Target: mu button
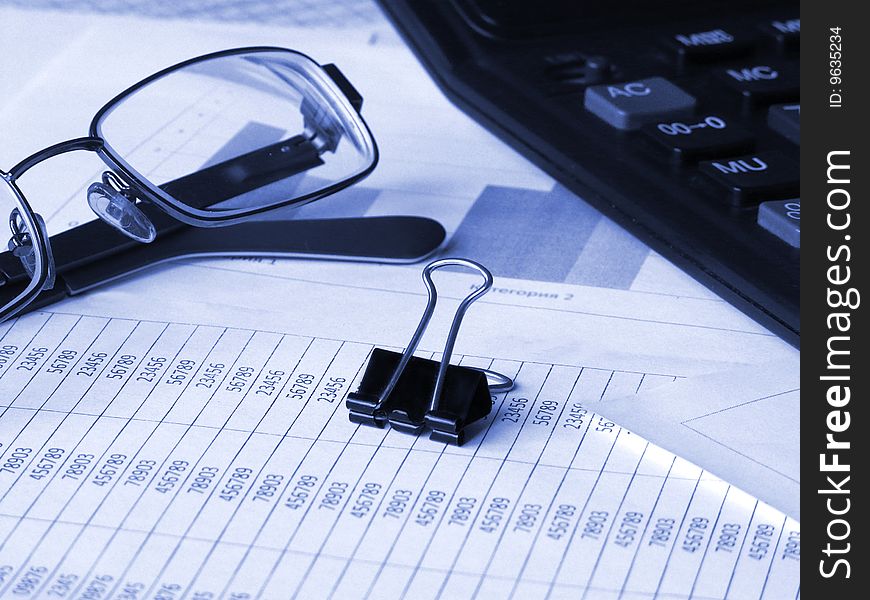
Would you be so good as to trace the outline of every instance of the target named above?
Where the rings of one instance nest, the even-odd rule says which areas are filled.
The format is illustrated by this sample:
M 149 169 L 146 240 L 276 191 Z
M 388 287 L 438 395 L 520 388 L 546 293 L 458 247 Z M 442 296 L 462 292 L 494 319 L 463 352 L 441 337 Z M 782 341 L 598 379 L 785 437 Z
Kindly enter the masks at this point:
M 731 201 L 738 205 L 753 203 L 764 200 L 772 200 L 793 197 L 799 192 L 799 172 L 797 164 L 778 152 L 771 151 L 724 159 L 700 162 L 701 170 L 728 191 Z

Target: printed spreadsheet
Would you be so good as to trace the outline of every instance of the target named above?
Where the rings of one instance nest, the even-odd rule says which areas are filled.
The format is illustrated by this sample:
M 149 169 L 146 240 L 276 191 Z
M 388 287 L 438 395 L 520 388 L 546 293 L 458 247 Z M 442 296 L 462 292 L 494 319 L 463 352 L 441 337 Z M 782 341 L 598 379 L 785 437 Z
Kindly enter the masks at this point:
M 622 394 L 673 376 L 465 356 L 461 363 L 496 369 L 517 378 L 517 388 L 494 398 L 493 412 L 462 448 L 348 422 L 342 396 L 356 384 L 372 345 L 233 328 L 40 312 L 4 325 L 0 344 L 1 450 L 0 470 L 0 596 L 91 598 L 393 598 L 793 598 L 798 594 L 799 524 L 585 408 L 609 393 Z

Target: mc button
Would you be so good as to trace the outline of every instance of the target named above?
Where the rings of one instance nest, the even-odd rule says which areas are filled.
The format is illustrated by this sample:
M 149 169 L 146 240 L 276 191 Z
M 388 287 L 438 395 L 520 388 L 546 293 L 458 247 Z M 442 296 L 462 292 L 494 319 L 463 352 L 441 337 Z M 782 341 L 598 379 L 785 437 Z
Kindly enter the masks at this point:
M 741 94 L 747 107 L 776 102 L 785 102 L 798 100 L 800 88 L 797 63 L 787 62 L 771 62 L 762 64 L 747 64 L 719 70 L 719 75 L 728 85 Z

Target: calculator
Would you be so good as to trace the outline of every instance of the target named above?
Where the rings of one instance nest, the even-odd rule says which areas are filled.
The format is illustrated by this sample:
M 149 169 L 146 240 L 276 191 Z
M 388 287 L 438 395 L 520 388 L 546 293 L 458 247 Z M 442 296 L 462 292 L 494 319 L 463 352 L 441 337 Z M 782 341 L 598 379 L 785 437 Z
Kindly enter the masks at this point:
M 800 18 L 797 1 L 647 1 L 592 2 L 585 0 L 381 0 L 382 6 L 444 92 L 456 104 L 573 191 L 732 304 L 796 347 L 800 346 L 799 297 L 800 210 L 799 185 L 800 100 L 799 95 Z

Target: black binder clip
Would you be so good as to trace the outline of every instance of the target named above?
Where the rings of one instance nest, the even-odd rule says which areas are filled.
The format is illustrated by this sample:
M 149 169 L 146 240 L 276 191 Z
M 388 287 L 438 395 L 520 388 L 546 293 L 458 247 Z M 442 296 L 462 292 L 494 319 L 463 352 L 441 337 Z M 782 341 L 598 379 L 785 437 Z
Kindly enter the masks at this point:
M 422 276 L 428 292 L 428 302 L 423 315 L 405 351 L 401 354 L 380 348 L 373 351 L 357 391 L 347 395 L 346 405 L 350 411 L 349 418 L 353 422 L 382 428 L 388 422 L 393 428 L 406 433 L 417 434 L 427 427 L 431 430 L 430 440 L 460 445 L 464 442 L 466 427 L 490 414 L 492 403 L 491 394 L 507 391 L 513 387 L 513 379 L 489 370 L 449 364 L 461 322 L 469 305 L 491 289 L 493 281 L 491 273 L 482 265 L 467 259 L 449 258 L 434 261 L 424 268 Z M 440 362 L 413 356 L 434 312 L 437 295 L 430 273 L 446 266 L 463 266 L 478 271 L 483 277 L 485 282 L 463 300 L 455 313 Z

